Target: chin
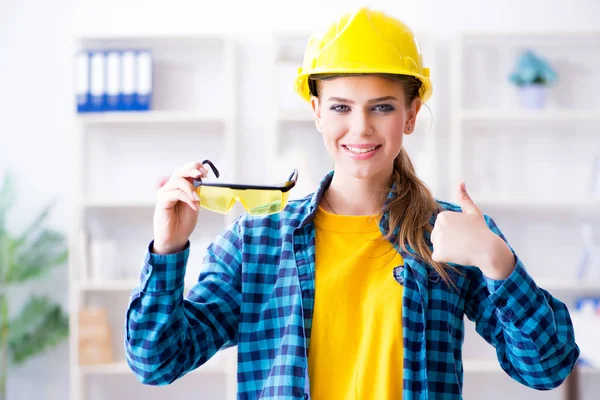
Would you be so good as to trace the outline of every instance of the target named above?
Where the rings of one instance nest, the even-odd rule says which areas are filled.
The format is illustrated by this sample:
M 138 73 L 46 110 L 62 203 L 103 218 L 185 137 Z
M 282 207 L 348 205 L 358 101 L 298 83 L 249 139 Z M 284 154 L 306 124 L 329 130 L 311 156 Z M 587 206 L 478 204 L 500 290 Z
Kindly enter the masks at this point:
M 344 172 L 346 174 L 356 179 L 369 179 L 373 178 L 382 173 L 385 168 L 379 163 L 363 163 L 362 165 L 353 163 L 349 164 L 348 163 L 338 164 Z

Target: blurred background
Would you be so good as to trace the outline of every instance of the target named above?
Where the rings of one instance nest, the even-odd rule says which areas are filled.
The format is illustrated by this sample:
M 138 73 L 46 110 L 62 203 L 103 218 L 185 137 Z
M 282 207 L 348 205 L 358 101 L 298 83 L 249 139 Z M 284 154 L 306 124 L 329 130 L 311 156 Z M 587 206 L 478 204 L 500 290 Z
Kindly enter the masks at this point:
M 229 182 L 272 183 L 283 181 L 294 167 L 300 170 L 296 198 L 312 191 L 331 166 L 307 106 L 293 91 L 293 79 L 310 32 L 350 9 L 364 5 L 359 1 L 251 2 L 96 0 L 0 1 L 0 170 L 4 182 L 0 197 L 1 266 L 3 279 L 0 306 L 3 327 L 0 396 L 9 399 L 124 399 L 137 396 L 147 399 L 233 399 L 235 391 L 235 349 L 228 350 L 167 388 L 145 387 L 137 382 L 124 361 L 123 343 L 124 317 L 131 289 L 135 286 L 151 236 L 154 193 L 177 165 L 210 158 Z M 414 29 L 433 78 L 434 94 L 406 145 L 419 173 L 437 198 L 453 201 L 459 180 L 464 179 L 476 203 L 496 220 L 538 284 L 569 305 L 583 355 L 574 378 L 553 392 L 538 392 L 514 382 L 498 367 L 493 348 L 482 340 L 468 321 L 464 350 L 464 399 L 597 399 L 600 388 L 600 345 L 598 339 L 600 303 L 600 3 L 594 0 L 507 0 L 500 2 L 424 0 L 420 1 L 370 1 L 368 5 L 398 17 Z M 239 211 L 226 216 L 201 212 L 201 221 L 194 235 L 186 282 L 190 286 L 197 277 L 205 246 Z

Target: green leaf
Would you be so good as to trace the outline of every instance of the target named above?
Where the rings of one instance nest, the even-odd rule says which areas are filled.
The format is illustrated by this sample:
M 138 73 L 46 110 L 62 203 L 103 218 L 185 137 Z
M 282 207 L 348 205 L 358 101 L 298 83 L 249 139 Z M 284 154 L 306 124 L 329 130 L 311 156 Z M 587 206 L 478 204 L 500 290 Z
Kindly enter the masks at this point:
M 13 363 L 19 364 L 49 348 L 55 346 L 69 336 L 69 327 L 68 318 L 59 305 L 53 303 L 47 298 L 43 297 L 33 296 L 23 308 L 20 314 L 9 323 L 9 338 L 8 343 Z
M 57 231 L 49 229 L 42 229 L 37 236 L 21 247 L 14 253 L 7 271 L 5 277 L 7 283 L 16 283 L 39 278 L 49 272 L 51 268 L 65 263 L 68 258 L 68 251 L 65 236 Z
M 48 216 L 53 204 L 49 203 L 42 211 L 19 236 L 14 242 L 13 250 L 18 250 L 18 248 L 25 244 L 34 233 L 35 231 L 40 229 Z
M 7 231 L 6 224 L 6 215 L 8 211 L 14 200 L 14 188 L 10 172 L 5 175 L 2 186 L 0 190 L 0 234 Z
M 7 271 L 10 269 L 12 257 L 11 244 L 11 240 L 9 236 L 4 232 L 0 231 L 0 285 L 4 285 L 6 279 Z

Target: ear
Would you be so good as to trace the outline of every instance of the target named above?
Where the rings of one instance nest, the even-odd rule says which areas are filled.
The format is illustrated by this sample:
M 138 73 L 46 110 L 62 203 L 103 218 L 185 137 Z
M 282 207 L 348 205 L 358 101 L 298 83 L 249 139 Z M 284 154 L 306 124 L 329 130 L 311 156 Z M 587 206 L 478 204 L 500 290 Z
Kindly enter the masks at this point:
M 408 135 L 414 132 L 416 124 L 416 118 L 421 107 L 422 103 L 420 97 L 416 97 L 413 101 L 407 113 L 407 118 L 404 129 L 404 133 Z
M 315 96 L 311 96 L 310 103 L 313 111 L 313 115 L 315 120 L 315 125 L 318 131 L 321 132 L 321 111 L 320 102 L 319 98 Z

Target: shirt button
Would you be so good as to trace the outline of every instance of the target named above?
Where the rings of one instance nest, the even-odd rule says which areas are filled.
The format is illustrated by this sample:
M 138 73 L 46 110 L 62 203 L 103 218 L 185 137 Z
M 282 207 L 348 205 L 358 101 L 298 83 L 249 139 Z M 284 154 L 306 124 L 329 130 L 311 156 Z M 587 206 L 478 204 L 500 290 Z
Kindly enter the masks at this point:
M 309 399 L 309 394 L 308 393 L 304 393 L 304 399 L 307 400 Z
M 499 299 L 497 303 L 498 307 L 504 307 L 508 304 L 507 303 L 506 299 Z

